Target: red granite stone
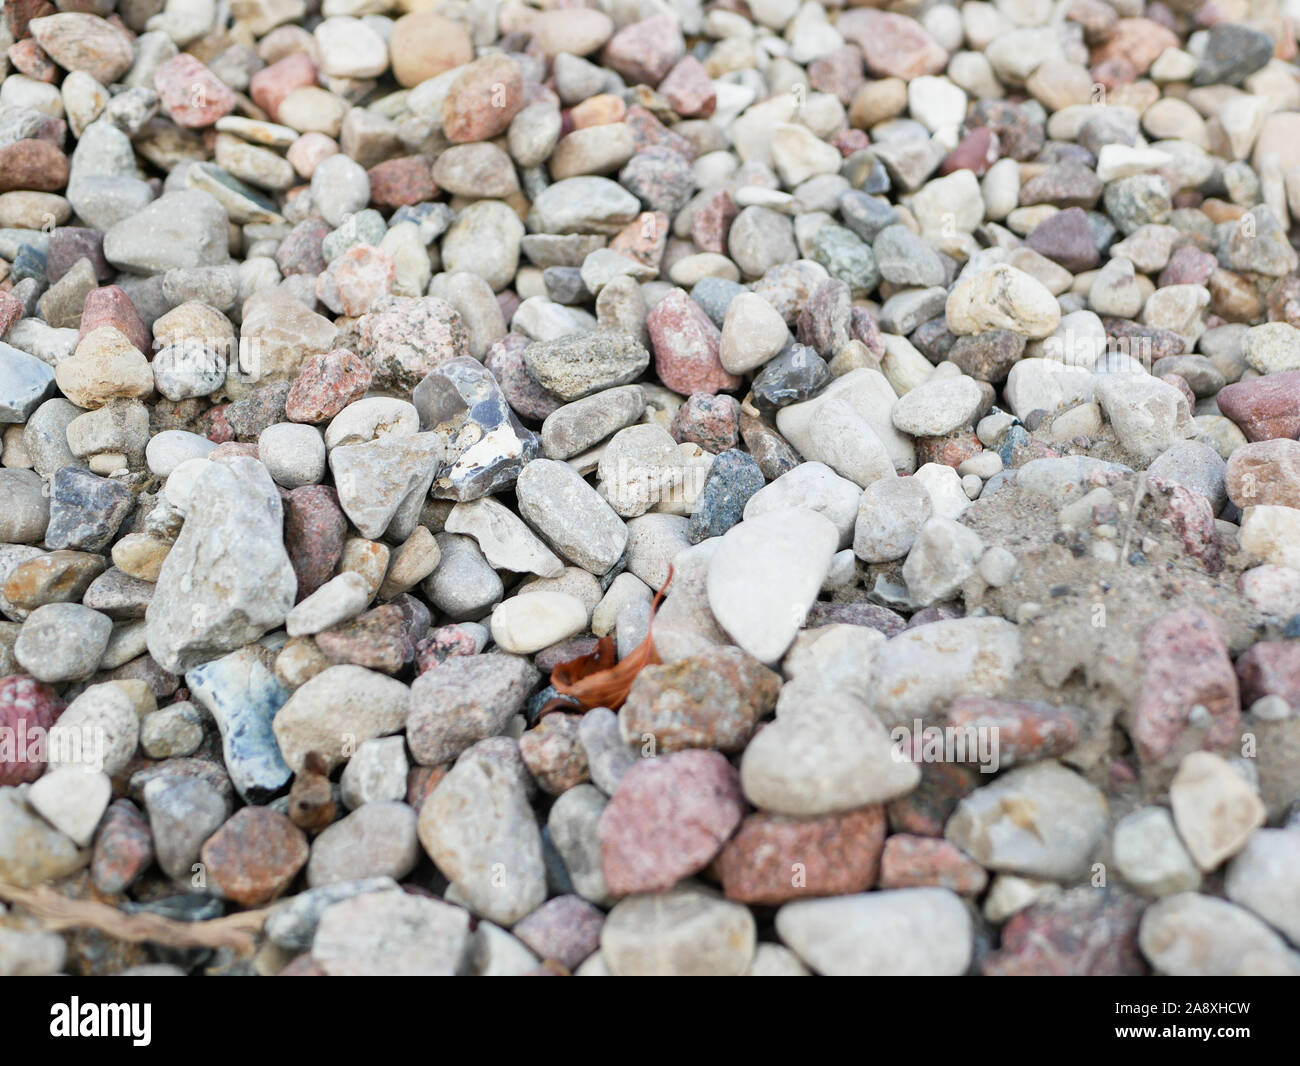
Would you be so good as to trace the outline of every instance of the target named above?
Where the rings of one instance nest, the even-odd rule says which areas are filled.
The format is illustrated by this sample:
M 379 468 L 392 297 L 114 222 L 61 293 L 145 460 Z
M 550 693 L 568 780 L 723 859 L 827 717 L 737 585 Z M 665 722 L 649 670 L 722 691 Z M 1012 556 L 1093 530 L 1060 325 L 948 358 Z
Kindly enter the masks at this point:
M 3 16 L 7 20 L 15 41 L 29 36 L 29 24 L 33 19 L 47 16 L 55 13 L 57 9 L 49 0 L 6 0 L 3 10 Z
M 657 269 L 660 265 L 671 229 L 671 223 L 668 215 L 662 211 L 642 212 L 610 240 L 608 248 L 634 259 L 639 262 Z
M 1110 88 L 1132 82 L 1146 73 L 1157 58 L 1168 48 L 1178 48 L 1180 41 L 1176 34 L 1153 20 L 1145 18 L 1121 18 L 1116 24 L 1113 34 L 1103 43 L 1092 50 L 1091 57 L 1094 79 Z
M 321 423 L 333 418 L 349 404 L 364 397 L 371 383 L 370 366 L 348 349 L 336 349 L 329 352 L 312 355 L 303 366 L 286 399 L 286 414 L 290 421 L 301 423 Z
M 0 679 L 0 786 L 9 786 L 34 781 L 44 772 L 48 754 L 46 732 L 54 725 L 66 706 L 53 687 L 24 674 L 14 674 Z
M 305 834 L 284 815 L 267 807 L 249 806 L 239 810 L 201 846 L 200 857 L 205 867 L 210 889 L 223 898 L 242 906 L 258 906 L 278 897 L 286 890 L 308 860 L 309 848 Z
M 207 127 L 234 110 L 236 103 L 235 93 L 195 57 L 187 53 L 181 53 L 160 66 L 154 74 L 154 86 L 159 94 L 161 106 L 179 126 L 196 129 Z
M 670 148 L 690 161 L 696 157 L 696 149 L 692 142 L 674 132 L 666 126 L 647 109 L 638 103 L 627 108 L 626 122 L 633 132 L 635 147 L 638 152 L 650 147 L 659 146 Z
M 885 833 L 885 817 L 881 806 L 870 806 L 834 815 L 800 819 L 759 812 L 747 815 L 738 832 L 725 846 L 717 864 L 725 895 L 742 903 L 775 905 L 792 899 L 858 893 L 875 885 Z
M 493 138 L 504 132 L 523 105 L 523 77 L 517 62 L 505 55 L 491 54 L 465 65 L 448 90 L 442 109 L 442 132 L 447 139 L 454 143 L 476 142 Z
M 737 772 L 721 753 L 705 750 L 687 750 L 640 761 L 628 770 L 598 821 L 602 868 L 609 891 L 616 895 L 662 891 L 710 864 L 740 822 L 745 807 Z
M 59 148 L 47 140 L 28 138 L 0 148 L 0 193 L 15 190 L 58 192 L 66 185 L 69 173 L 69 161 Z
M 694 443 L 714 454 L 736 447 L 739 439 L 740 405 L 733 396 L 700 393 L 692 395 L 677 411 L 670 428 L 673 438 L 679 443 Z
M 285 495 L 284 530 L 285 545 L 298 582 L 296 602 L 300 601 L 320 587 L 331 577 L 341 555 L 347 528 L 347 520 L 338 504 L 333 487 L 313 485 L 294 489 Z
M 1060 756 L 1074 748 L 1080 741 L 1080 712 L 1073 708 L 1059 707 L 1043 702 L 986 698 L 966 695 L 954 700 L 947 710 L 948 724 L 959 728 L 996 730 L 1000 766 L 1005 767 L 1021 763 Z
M 1148 970 L 1137 943 L 1138 928 L 1145 904 L 1129 894 L 1086 886 L 1072 889 L 1053 901 L 1034 905 L 1011 917 L 1003 928 L 1000 949 L 986 956 L 981 967 L 985 976 L 1143 976 Z
M 114 895 L 124 892 L 152 863 L 154 855 L 151 830 L 148 820 L 130 799 L 120 798 L 110 804 L 99 825 L 94 840 L 90 868 L 92 881 L 101 894 Z
M 666 99 L 675 112 L 684 117 L 695 118 L 708 118 L 716 109 L 716 91 L 710 78 L 703 65 L 693 56 L 688 55 L 679 60 L 659 85 L 658 90 Z
M 601 57 L 602 64 L 617 71 L 629 85 L 644 84 L 654 87 L 663 81 L 675 64 L 685 54 L 685 42 L 676 19 L 664 13 L 632 23 L 619 30 L 606 44 Z
M 80 323 L 79 337 L 84 337 L 91 331 L 102 326 L 113 326 L 123 333 L 140 352 L 150 359 L 153 353 L 150 330 L 144 323 L 133 303 L 125 291 L 115 284 L 92 290 L 86 297 Z
M 35 80 L 47 83 L 53 83 L 57 80 L 58 68 L 34 39 L 28 38 L 10 46 L 6 53 L 14 67 L 21 73 Z
M 427 161 L 421 156 L 406 156 L 384 161 L 371 168 L 368 172 L 371 186 L 371 200 L 379 208 L 392 208 L 431 200 L 440 193 L 432 178 L 431 169 Z
M 1217 619 L 1204 611 L 1195 608 L 1168 613 L 1150 626 L 1143 638 L 1141 658 L 1145 666 L 1133 710 L 1131 733 L 1141 761 L 1152 764 L 1179 750 L 1189 728 L 1204 729 L 1203 747 L 1214 748 L 1230 745 L 1238 735 L 1240 712 L 1237 677 Z M 1204 709 L 1192 715 L 1196 706 Z
M 334 662 L 353 664 L 392 675 L 399 672 L 405 664 L 414 660 L 415 647 L 407 632 L 406 620 L 400 605 L 389 603 L 370 610 L 349 621 L 317 634 L 315 641 L 320 650 Z
M 979 895 L 987 885 L 989 875 L 982 867 L 953 844 L 940 838 L 895 834 L 886 838 L 880 862 L 879 889 L 894 889 L 924 887 L 942 887 L 962 895 Z
M 962 798 L 987 781 L 988 777 L 972 767 L 955 763 L 926 762 L 921 765 L 921 782 L 911 793 L 891 801 L 886 808 L 891 830 L 930 837 L 941 837 L 948 819 Z
M 1279 438 L 1296 439 L 1300 434 L 1300 370 L 1271 374 L 1231 384 L 1220 390 L 1216 398 L 1220 411 L 1239 426 L 1249 440 L 1255 442 Z
M 938 171 L 943 176 L 962 169 L 969 170 L 981 177 L 998 158 L 998 139 L 993 130 L 985 126 L 980 126 L 968 132 L 945 158 Z
M 4 336 L 12 325 L 24 315 L 24 305 L 22 301 L 7 290 L 0 293 L 0 339 Z
M 692 218 L 691 237 L 701 250 L 723 255 L 727 255 L 727 239 L 731 224 L 738 213 L 738 207 L 729 191 L 722 188 L 696 210 Z
M 855 6 L 841 15 L 836 26 L 846 40 L 857 45 L 861 50 L 868 70 L 876 76 L 901 78 L 908 81 L 923 75 L 937 75 L 947 66 L 948 54 L 916 20 L 908 16 Z
M 705 311 L 681 289 L 675 289 L 657 303 L 647 316 L 646 322 L 654 352 L 656 372 L 665 386 L 680 394 L 707 393 L 738 389 L 742 383 L 742 378 L 724 371 L 720 362 L 720 331 L 709 318 Z
M 935 463 L 956 468 L 963 462 L 984 450 L 982 444 L 972 430 L 964 429 L 947 435 L 938 437 L 918 437 L 915 441 L 917 449 L 917 464 Z
M 1236 661 L 1236 670 L 1240 685 L 1243 706 L 1248 706 L 1262 697 L 1276 695 L 1285 700 L 1294 711 L 1300 711 L 1300 641 L 1264 641 L 1254 645 Z

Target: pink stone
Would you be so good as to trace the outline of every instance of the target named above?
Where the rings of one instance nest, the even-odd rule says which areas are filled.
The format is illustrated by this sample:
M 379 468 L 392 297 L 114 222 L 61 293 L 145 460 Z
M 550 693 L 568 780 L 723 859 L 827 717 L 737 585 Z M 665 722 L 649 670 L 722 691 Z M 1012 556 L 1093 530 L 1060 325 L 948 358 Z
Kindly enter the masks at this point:
M 1236 669 L 1240 684 L 1243 705 L 1248 706 L 1262 697 L 1276 695 L 1285 700 L 1294 711 L 1300 711 L 1300 641 L 1267 641 L 1257 643 L 1238 659 Z
M 323 160 L 340 151 L 339 145 L 325 134 L 317 131 L 311 131 L 301 135 L 287 150 L 286 157 L 298 175 L 305 180 L 310 180 L 315 169 Z
M 1143 639 L 1141 657 L 1145 665 L 1133 713 L 1131 731 L 1141 761 L 1147 764 L 1156 763 L 1177 750 L 1192 721 L 1193 707 L 1204 708 L 1204 747 L 1224 747 L 1237 737 L 1240 714 L 1237 677 L 1218 622 L 1206 612 L 1195 608 L 1169 613 L 1150 626 Z
M 940 74 L 947 65 L 948 54 L 916 20 L 903 15 L 860 7 L 847 10 L 835 24 L 842 35 L 861 49 L 868 69 L 873 75 L 898 77 L 909 81 L 919 76 Z
M 9 329 L 19 318 L 23 317 L 24 305 L 20 299 L 8 291 L 2 291 L 0 295 L 0 338 L 2 338 Z
M 716 91 L 706 70 L 696 58 L 688 55 L 679 60 L 658 87 L 658 91 L 663 95 L 675 112 L 684 117 L 706 118 L 712 114 L 716 107 Z
M 315 64 L 309 56 L 303 53 L 294 53 L 266 67 L 252 75 L 249 85 L 249 94 L 253 101 L 275 121 L 278 116 L 278 108 L 285 98 L 296 89 L 317 85 L 317 73 Z
M 995 699 L 967 695 L 958 697 L 949 707 L 947 716 L 950 726 L 966 729 L 997 729 L 1000 765 L 1005 766 L 1063 755 L 1077 745 L 1080 739 L 1079 721 L 1076 709 L 1054 706 L 1045 702 Z
M 99 892 L 109 895 L 115 895 L 124 892 L 152 862 L 154 854 L 151 829 L 147 819 L 129 799 L 119 798 L 109 806 L 99 826 L 94 840 L 90 869 L 92 880 Z
M 1164 509 L 1160 517 L 1162 524 L 1172 528 L 1175 534 L 1181 539 L 1184 549 L 1189 556 L 1196 559 L 1211 573 L 1218 573 L 1223 569 L 1222 546 L 1219 538 L 1213 510 L 1205 496 L 1184 486 L 1152 475 L 1147 482 L 1152 497 L 1158 493 L 1164 495 Z
M 662 891 L 710 864 L 740 822 L 745 808 L 738 774 L 725 757 L 716 751 L 693 749 L 638 761 L 625 775 L 598 822 L 602 868 L 609 891 L 615 895 Z
M 490 346 L 483 362 L 500 384 L 510 406 L 521 417 L 541 421 L 564 404 L 563 400 L 537 382 L 528 371 L 522 354 L 531 342 L 520 333 L 509 333 Z
M 1158 284 L 1160 288 L 1176 284 L 1194 284 L 1205 285 L 1218 268 L 1218 262 L 1214 255 L 1192 246 L 1184 246 L 1174 251 L 1159 276 Z
M 438 193 L 438 188 L 433 181 L 429 164 L 422 156 L 407 156 L 385 161 L 368 170 L 371 188 L 371 200 L 377 207 L 395 207 L 414 204 L 433 199 Z
M 1094 78 L 1109 88 L 1132 82 L 1146 73 L 1154 62 L 1167 48 L 1178 48 L 1179 39 L 1176 34 L 1153 20 L 1145 18 L 1122 18 L 1117 22 L 1114 33 L 1101 45 L 1093 49 L 1091 56 Z
M 312 216 L 297 224 L 281 241 L 274 258 L 283 276 L 302 273 L 316 275 L 322 273 L 326 268 L 323 252 L 323 240 L 331 231 L 331 227 L 320 217 Z
M 659 146 L 671 148 L 689 161 L 693 161 L 696 155 L 696 149 L 692 142 L 672 131 L 643 106 L 636 104 L 628 108 L 625 121 L 633 133 L 637 153 L 649 147 Z
M 1225 475 L 1227 493 L 1233 503 L 1242 508 L 1254 505 L 1272 505 L 1300 508 L 1300 441 L 1279 438 L 1245 445 L 1237 448 L 1228 460 Z
M 681 289 L 675 289 L 657 303 L 647 316 L 646 322 L 654 352 L 656 372 L 665 386 L 683 395 L 739 389 L 742 378 L 724 371 L 720 362 L 720 332 L 702 308 Z
M 284 534 L 285 546 L 297 579 L 297 603 L 314 592 L 331 577 L 341 555 L 348 524 L 332 487 L 313 485 L 293 489 L 284 497 Z
M 939 174 L 945 175 L 964 169 L 969 170 L 978 176 L 984 175 L 992 164 L 997 160 L 999 152 L 998 139 L 993 130 L 986 126 L 979 126 L 967 133 L 941 164 Z
M 161 105 L 178 125 L 189 128 L 202 128 L 210 126 L 235 109 L 236 99 L 233 91 L 216 77 L 204 64 L 188 53 L 181 53 L 161 65 L 154 74 L 154 85 L 159 94 Z
M 1248 439 L 1254 442 L 1279 438 L 1296 439 L 1300 434 L 1300 370 L 1275 373 L 1228 385 L 1221 389 L 1216 398 L 1220 411 L 1239 426 Z
M 879 889 L 896 889 L 934 886 L 945 888 L 962 895 L 978 895 L 987 885 L 988 875 L 982 867 L 947 840 L 896 833 L 886 839 L 881 857 Z
M 823 56 L 818 57 L 808 64 L 807 71 L 810 86 L 817 91 L 836 96 L 843 105 L 848 106 L 865 81 L 862 52 L 855 44 L 847 44 Z
M 871 143 L 870 138 L 865 131 L 857 129 L 845 129 L 839 131 L 832 136 L 828 142 L 838 150 L 845 159 L 858 151 L 868 148 Z
M 332 263 L 327 271 L 317 276 L 317 298 L 338 313 L 351 317 L 356 317 L 365 313 L 390 292 L 395 277 L 396 267 L 392 256 L 375 246 L 355 245 Z
M 1143 900 L 1116 890 L 1103 891 L 1089 886 L 1074 888 L 1048 903 L 1036 904 L 1013 916 L 1003 928 L 1000 949 L 987 955 L 981 967 L 985 976 L 1141 976 L 1148 971 L 1138 947 L 1138 925 L 1144 909 Z
M 673 438 L 679 443 L 694 443 L 715 454 L 737 447 L 739 436 L 740 407 L 735 398 L 727 395 L 694 394 L 677 411 L 670 428 Z
M 110 285 L 95 289 L 88 293 L 84 302 L 79 331 L 79 338 L 85 337 L 89 332 L 102 326 L 113 326 L 123 333 L 140 352 L 151 358 L 153 353 L 150 330 L 144 323 L 129 296 L 119 286 Z
M 670 231 L 670 218 L 664 211 L 642 213 L 612 238 L 608 245 L 609 249 L 620 253 L 657 269 L 661 262 Z
M 758 811 L 747 816 L 735 836 L 727 843 L 717 863 L 726 897 L 748 903 L 774 905 L 793 899 L 857 893 L 871 888 L 876 882 L 886 825 L 882 807 L 872 806 L 815 818 L 791 818 Z M 795 878 L 796 870 L 804 876 Z
M 738 212 L 738 208 L 730 192 L 724 189 L 719 191 L 696 210 L 692 218 L 691 236 L 701 250 L 725 255 L 727 251 L 727 238 L 731 224 Z
M 602 65 L 614 68 L 630 85 L 645 84 L 655 87 L 665 78 L 674 65 L 685 53 L 685 42 L 676 19 L 664 14 L 633 23 L 618 31 L 607 43 L 602 54 Z
M 506 55 L 491 54 L 465 65 L 449 89 L 442 108 L 442 130 L 447 139 L 455 143 L 476 142 L 493 138 L 504 132 L 523 105 L 523 76 L 517 63 Z
M 601 931 L 605 917 L 602 911 L 577 895 L 562 895 L 549 900 L 516 924 L 511 932 L 543 960 L 554 960 L 571 972 L 599 948 Z
M 44 771 L 48 753 L 46 733 L 55 723 L 66 707 L 53 687 L 24 674 L 15 674 L 0 679 L 0 726 L 4 731 L 0 736 L 0 786 L 10 786 L 35 781 Z
M 369 368 L 357 355 L 346 349 L 336 349 L 326 353 L 318 353 L 310 357 L 303 366 L 286 399 L 286 416 L 291 421 L 301 423 L 320 423 L 331 419 L 351 403 L 363 397 L 369 388 L 372 376 Z

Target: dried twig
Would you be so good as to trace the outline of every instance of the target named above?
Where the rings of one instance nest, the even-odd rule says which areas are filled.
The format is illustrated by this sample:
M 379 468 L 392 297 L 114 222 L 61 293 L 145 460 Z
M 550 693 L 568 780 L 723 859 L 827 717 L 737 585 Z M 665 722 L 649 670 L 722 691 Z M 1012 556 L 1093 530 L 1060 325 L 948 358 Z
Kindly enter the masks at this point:
M 110 905 L 90 900 L 68 899 L 46 886 L 27 889 L 0 882 L 0 901 L 20 906 L 42 920 L 46 928 L 55 931 L 89 927 L 117 940 L 135 943 L 147 942 L 175 948 L 231 948 L 241 952 L 251 952 L 270 908 L 251 910 L 205 921 L 184 922 L 149 913 L 128 914 Z

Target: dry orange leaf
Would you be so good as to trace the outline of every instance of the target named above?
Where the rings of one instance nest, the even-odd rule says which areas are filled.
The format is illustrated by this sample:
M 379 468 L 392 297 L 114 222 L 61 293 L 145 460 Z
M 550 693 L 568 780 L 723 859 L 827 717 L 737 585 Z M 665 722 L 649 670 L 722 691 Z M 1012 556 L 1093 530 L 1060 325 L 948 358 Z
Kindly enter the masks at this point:
M 650 623 L 645 639 L 620 662 L 616 662 L 616 643 L 611 637 L 601 637 L 594 652 L 556 665 L 551 674 L 551 683 L 565 698 L 555 697 L 542 708 L 539 718 L 552 711 L 575 710 L 574 701 L 583 712 L 601 706 L 616 711 L 624 702 L 636 677 L 644 667 L 661 663 L 653 643 L 652 630 L 654 615 L 673 577 L 673 570 L 670 565 L 667 579 L 654 598 L 650 613 Z

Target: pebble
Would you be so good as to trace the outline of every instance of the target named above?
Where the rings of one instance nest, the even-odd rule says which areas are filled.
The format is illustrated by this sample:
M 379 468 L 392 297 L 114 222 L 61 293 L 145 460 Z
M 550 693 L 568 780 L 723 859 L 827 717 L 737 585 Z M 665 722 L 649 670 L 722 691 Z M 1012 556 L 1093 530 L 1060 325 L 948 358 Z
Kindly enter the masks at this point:
M 724 545 L 709 567 L 707 582 L 709 605 L 719 623 L 740 646 L 764 664 L 777 661 L 786 651 L 827 574 L 840 534 L 824 516 L 808 510 L 792 510 L 756 516 L 732 528 L 723 538 Z
M 307 868 L 307 882 L 313 888 L 354 881 L 362 877 L 381 876 L 400 880 L 411 872 L 419 861 L 420 851 L 416 833 L 416 812 L 403 802 L 375 800 L 358 807 L 345 817 L 326 828 L 313 842 Z
M 1092 853 L 1107 828 L 1108 813 L 1105 795 L 1084 779 L 1051 759 L 1014 769 L 962 799 L 945 830 L 945 837 L 986 868 L 1011 872 L 1027 876 L 1068 881 L 1086 872 Z
M 243 906 L 259 906 L 283 894 L 307 860 L 309 849 L 305 834 L 284 815 L 267 808 L 246 807 L 238 811 L 215 833 L 204 842 L 199 854 L 212 888 L 222 897 Z
M 1300 958 L 1279 935 L 1245 909 L 1227 901 L 1196 893 L 1187 892 L 1172 895 L 1149 907 L 1144 914 L 1139 931 L 1139 942 L 1142 952 L 1158 972 L 1172 976 L 1293 975 L 1300 973 Z
M 500 738 L 480 742 L 463 755 L 426 799 L 419 813 L 418 832 L 421 845 L 475 912 L 488 919 L 509 926 L 536 909 L 546 899 L 546 883 L 541 834 L 530 806 L 522 779 L 525 773 L 514 742 Z
M 1222 758 L 1209 752 L 1192 752 L 1184 757 L 1170 786 L 1170 801 L 1179 834 L 1200 869 L 1207 872 L 1216 868 L 1242 848 L 1253 831 L 1265 822 L 1265 809 L 1252 787 Z
M 816 973 L 827 976 L 868 975 L 883 976 L 956 976 L 964 973 L 972 960 L 974 933 L 968 910 L 955 893 L 938 887 L 902 889 L 786 903 L 776 914 L 777 935 Z
M 240 456 L 225 463 L 208 463 L 195 484 L 195 494 L 184 526 L 159 574 L 157 591 L 146 613 L 150 652 L 162 666 L 180 670 L 240 646 L 282 623 L 292 605 L 297 582 L 282 543 L 283 507 L 268 472 L 258 461 Z
M 311 957 L 328 976 L 451 976 L 458 972 L 470 944 L 470 915 L 464 909 L 436 899 L 393 891 L 363 893 L 334 903 L 322 911 L 311 944 Z
M 481 655 L 455 656 L 420 674 L 411 687 L 411 709 L 407 723 L 407 736 L 412 756 L 422 765 L 437 765 L 450 762 L 478 741 L 502 734 L 539 680 L 538 674 L 526 660 L 513 655 L 489 653 Z
M 753 917 L 745 906 L 721 899 L 702 887 L 689 883 L 664 892 L 629 896 L 613 906 L 601 931 L 601 954 L 611 974 L 618 976 L 738 976 L 746 972 L 755 954 L 756 929 Z
M 911 791 L 919 779 L 919 770 L 909 761 L 896 759 L 884 725 L 858 698 L 845 692 L 812 690 L 797 713 L 790 714 L 761 730 L 747 748 L 741 762 L 741 780 L 746 798 L 765 811 L 799 817 L 815 817 L 882 802 Z

